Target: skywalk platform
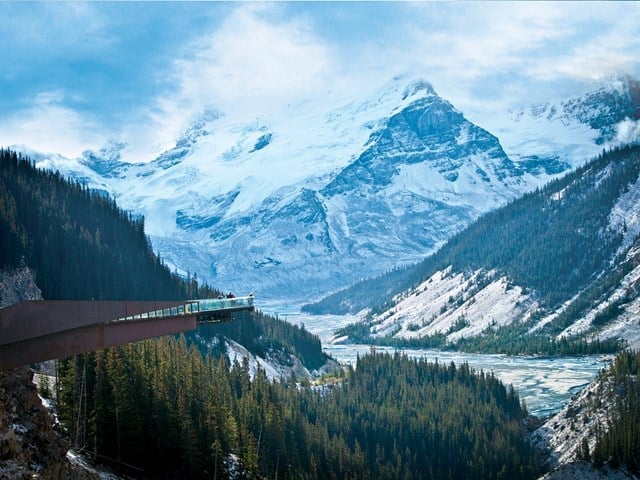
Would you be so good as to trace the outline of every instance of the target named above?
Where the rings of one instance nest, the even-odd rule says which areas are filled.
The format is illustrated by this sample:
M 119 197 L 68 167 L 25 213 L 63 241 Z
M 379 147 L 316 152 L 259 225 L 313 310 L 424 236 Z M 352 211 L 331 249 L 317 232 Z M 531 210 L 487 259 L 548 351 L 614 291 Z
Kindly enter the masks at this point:
M 195 329 L 199 323 L 215 323 L 231 320 L 234 312 L 254 310 L 253 296 L 242 297 L 176 301 L 26 301 L 0 309 L 0 371 L 47 360 L 60 358 L 155 337 L 183 332 Z

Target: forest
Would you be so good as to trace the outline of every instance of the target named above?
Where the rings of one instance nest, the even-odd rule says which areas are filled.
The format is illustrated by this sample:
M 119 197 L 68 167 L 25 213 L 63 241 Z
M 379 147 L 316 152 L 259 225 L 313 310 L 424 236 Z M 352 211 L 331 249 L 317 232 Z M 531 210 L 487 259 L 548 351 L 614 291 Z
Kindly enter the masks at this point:
M 59 415 L 75 446 L 97 462 L 107 463 L 140 478 L 228 478 L 233 470 L 241 478 L 422 478 L 533 478 L 536 467 L 523 422 L 527 414 L 513 389 L 506 387 L 491 375 L 474 372 L 467 366 L 436 365 L 401 357 L 372 355 L 359 359 L 355 368 L 347 368 L 343 376 L 314 385 L 291 378 L 269 380 L 263 370 L 251 371 L 247 361 L 230 365 L 224 352 L 227 337 L 257 352 L 299 357 L 308 369 L 318 368 L 327 361 L 318 338 L 301 328 L 257 312 L 226 324 L 202 326 L 195 335 L 161 338 L 64 359 L 58 362 Z M 171 272 L 153 251 L 144 231 L 144 220 L 120 209 L 115 201 L 55 173 L 37 170 L 29 159 L 8 150 L 0 150 L 0 267 L 6 269 L 24 265 L 33 269 L 45 299 L 194 298 L 218 293 L 212 287 L 199 285 L 194 275 L 185 279 Z
M 442 364 L 372 352 L 338 374 L 313 383 L 292 378 L 268 379 L 264 370 L 250 368 L 248 360 L 230 363 L 225 354 L 225 338 L 233 339 L 258 354 L 297 355 L 308 369 L 317 369 L 327 361 L 318 338 L 303 329 L 258 312 L 240 316 L 228 324 L 200 326 L 197 335 L 163 337 L 60 360 L 57 365 L 59 418 L 76 448 L 97 463 L 105 463 L 136 478 L 208 478 L 395 479 L 538 478 L 539 462 L 524 424 L 528 413 L 512 386 L 507 387 L 489 373 L 473 371 L 468 365 Z M 119 209 L 115 201 L 52 173 L 36 169 L 28 159 L 8 150 L 0 150 L 0 268 L 8 269 L 25 265 L 35 270 L 38 283 L 46 299 L 195 298 L 217 294 L 216 289 L 197 283 L 195 274 L 184 279 L 171 271 L 153 251 L 144 231 L 144 220 Z M 597 465 L 610 458 L 637 471 L 638 407 L 638 358 L 621 356 L 612 373 L 625 393 L 609 421 L 612 428 L 602 431 L 593 452 L 582 452 Z
M 216 294 L 215 290 L 191 280 L 187 281 L 172 273 L 163 263 L 159 255 L 155 255 L 144 232 L 144 219 L 119 208 L 114 200 L 77 183 L 65 180 L 59 173 L 36 169 L 29 159 L 9 150 L 0 150 L 0 268 L 8 269 L 26 265 L 33 270 L 44 298 L 50 300 L 185 299 Z
M 595 415 L 598 419 L 595 430 L 595 444 L 584 437 L 577 453 L 578 460 L 590 462 L 598 468 L 606 467 L 617 468 L 621 467 L 632 475 L 640 475 L 640 351 L 624 351 L 617 356 L 609 367 L 601 372 L 596 382 L 603 387 L 594 390 L 589 396 L 586 404 L 580 408 L 580 414 L 587 419 Z M 607 412 L 606 416 L 598 415 L 603 409 Z
M 599 430 L 596 436 L 596 444 L 591 454 L 587 446 L 582 448 L 582 459 L 593 461 L 595 465 L 600 467 L 607 464 L 615 468 L 623 466 L 632 473 L 640 475 L 640 352 L 633 352 L 625 351 L 616 357 L 611 367 L 601 373 L 601 377 L 608 380 L 608 387 L 604 392 L 600 392 L 592 402 L 597 405 L 612 402 L 613 407 L 609 416 Z
M 485 479 L 536 478 L 537 463 L 524 423 L 527 414 L 512 386 L 507 388 L 491 374 L 473 371 L 468 365 L 436 364 L 399 355 L 368 354 L 336 382 L 305 386 L 297 385 L 290 378 L 271 382 L 260 368 L 252 378 L 247 361 L 230 365 L 225 357 L 204 356 L 182 338 L 169 337 L 101 351 L 69 359 L 60 364 L 62 420 L 78 444 L 98 460 L 118 466 L 127 465 L 129 472 L 149 478 L 228 478 L 232 470 L 242 478 L 363 479 Z

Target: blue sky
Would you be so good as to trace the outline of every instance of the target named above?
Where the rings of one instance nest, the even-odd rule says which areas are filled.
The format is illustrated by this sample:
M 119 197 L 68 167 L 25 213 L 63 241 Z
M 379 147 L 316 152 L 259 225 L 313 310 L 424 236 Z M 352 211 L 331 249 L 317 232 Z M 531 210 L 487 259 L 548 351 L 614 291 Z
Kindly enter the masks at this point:
M 398 74 L 418 75 L 432 82 L 437 92 L 473 119 L 510 105 L 527 104 L 564 95 L 618 72 L 640 77 L 640 3 L 598 2 L 535 3 L 531 2 L 290 2 L 86 2 L 0 2 L 2 67 L 0 71 L 0 146 L 24 144 L 36 150 L 78 157 L 84 149 L 98 149 L 111 138 L 131 144 L 130 160 L 149 160 L 171 141 L 190 117 L 205 108 L 214 108 L 227 114 L 251 118 L 330 90 L 344 96 L 375 90 Z

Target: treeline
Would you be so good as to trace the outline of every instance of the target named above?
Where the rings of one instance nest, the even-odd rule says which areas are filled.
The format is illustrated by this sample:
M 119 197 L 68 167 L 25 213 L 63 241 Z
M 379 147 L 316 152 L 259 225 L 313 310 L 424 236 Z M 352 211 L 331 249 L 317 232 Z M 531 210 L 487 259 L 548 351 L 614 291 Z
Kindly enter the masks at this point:
M 9 150 L 0 149 L 0 268 L 9 269 L 27 264 L 36 274 L 36 281 L 45 299 L 56 300 L 103 300 L 126 299 L 130 300 L 199 298 L 217 295 L 215 290 L 192 279 L 183 279 L 169 270 L 160 257 L 155 255 L 144 230 L 144 220 L 119 208 L 114 200 L 92 191 L 79 183 L 66 180 L 59 173 L 36 169 L 29 159 Z
M 593 453 L 589 454 L 588 445 L 582 447 L 582 458 L 592 460 L 596 466 L 601 467 L 606 463 L 612 467 L 624 466 L 629 471 L 634 474 L 640 474 L 640 352 L 631 352 L 625 351 L 618 355 L 610 368 L 600 375 L 606 377 L 610 388 L 603 395 L 608 397 L 596 399 L 600 403 L 610 402 L 613 397 L 614 406 L 606 420 L 606 425 L 602 425 L 597 434 L 596 444 Z
M 448 347 L 467 352 L 504 354 L 509 355 L 530 355 L 553 356 L 612 354 L 619 352 L 625 346 L 618 340 L 612 339 L 600 340 L 596 339 L 588 341 L 584 338 L 551 337 L 537 333 L 529 333 L 520 326 L 506 326 L 494 331 L 485 332 L 480 336 L 459 339 L 454 345 Z
M 252 379 L 247 361 L 229 366 L 225 357 L 202 356 L 195 347 L 188 348 L 185 339 L 165 338 L 155 342 L 147 341 L 66 360 L 60 368 L 62 404 L 60 416 L 76 441 L 98 460 L 128 466 L 128 472 L 147 478 L 230 478 L 240 478 L 319 479 L 463 479 L 536 478 L 534 455 L 523 422 L 527 414 L 513 388 L 507 388 L 491 374 L 477 373 L 467 366 L 434 364 L 397 355 L 370 355 L 360 358 L 341 383 L 302 387 L 284 381 L 269 381 L 260 368 Z
M 504 326 L 496 329 L 488 328 L 481 335 L 465 338 L 461 338 L 455 342 L 448 342 L 445 333 L 437 333 L 421 337 L 409 338 L 400 338 L 392 336 L 372 337 L 370 333 L 371 322 L 359 322 L 346 325 L 335 332 L 337 336 L 348 336 L 350 342 L 399 348 L 457 350 L 473 353 L 484 353 L 514 355 L 530 355 L 553 356 L 608 354 L 616 353 L 624 348 L 623 342 L 613 339 L 588 341 L 583 338 L 557 338 L 537 333 L 528 333 L 528 325 L 514 325 Z

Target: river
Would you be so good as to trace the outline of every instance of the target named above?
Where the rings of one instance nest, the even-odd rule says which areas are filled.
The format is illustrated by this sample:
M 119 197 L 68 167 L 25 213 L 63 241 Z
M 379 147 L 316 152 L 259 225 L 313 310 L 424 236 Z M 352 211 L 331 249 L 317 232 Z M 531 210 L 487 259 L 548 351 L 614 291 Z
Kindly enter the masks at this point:
M 611 356 L 550 357 L 512 356 L 488 354 L 473 354 L 427 349 L 401 349 L 410 357 L 422 358 L 447 364 L 452 361 L 458 364 L 466 362 L 475 370 L 491 371 L 506 384 L 512 384 L 526 404 L 528 412 L 541 418 L 559 411 L 571 397 L 591 382 L 601 369 L 607 366 Z M 276 303 L 260 307 L 266 312 L 294 324 L 303 324 L 307 330 L 319 336 L 325 352 L 341 363 L 354 363 L 358 355 L 362 356 L 371 351 L 372 346 L 356 344 L 339 345 L 327 343 L 334 331 L 347 324 L 358 320 L 353 316 L 331 315 L 314 316 L 301 313 L 298 307 Z M 388 347 L 374 347 L 377 352 L 394 352 L 399 349 Z

